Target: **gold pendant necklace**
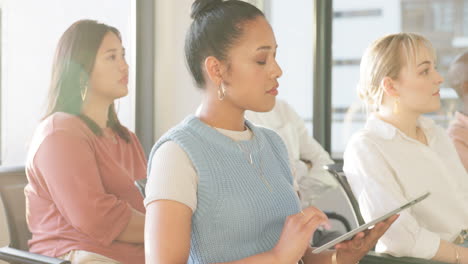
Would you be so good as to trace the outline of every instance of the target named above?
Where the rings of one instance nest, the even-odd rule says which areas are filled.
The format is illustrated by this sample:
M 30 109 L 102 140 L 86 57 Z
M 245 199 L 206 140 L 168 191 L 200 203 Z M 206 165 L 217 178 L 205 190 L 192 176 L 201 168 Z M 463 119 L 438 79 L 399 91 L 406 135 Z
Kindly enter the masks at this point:
M 239 143 L 231 139 L 239 148 L 244 154 L 247 160 L 255 169 L 260 178 L 264 183 L 266 185 L 270 192 L 273 192 L 272 188 L 270 184 L 264 175 L 263 170 L 263 160 L 260 154 L 259 155 L 259 163 L 258 167 L 257 164 L 254 164 L 252 156 L 252 152 L 249 152 L 244 149 Z M 256 142 L 257 144 L 258 146 L 258 142 Z
M 217 130 L 219 132 L 228 138 L 235 144 L 236 144 L 241 152 L 243 152 L 246 158 L 248 163 L 252 165 L 255 169 L 260 178 L 267 187 L 271 193 L 272 192 L 273 192 L 272 188 L 270 184 L 264 175 L 262 167 L 263 167 L 263 161 L 261 155 L 259 155 L 259 159 L 260 163 L 258 167 L 254 163 L 252 155 L 252 153 L 247 151 L 237 142 L 228 136 L 225 135 L 219 131 L 214 127 L 206 123 L 204 123 L 213 129 Z M 255 135 L 246 125 L 246 129 L 251 131 L 253 135 L 252 139 Z M 258 147 L 259 149 L 259 144 L 260 143 L 256 142 Z

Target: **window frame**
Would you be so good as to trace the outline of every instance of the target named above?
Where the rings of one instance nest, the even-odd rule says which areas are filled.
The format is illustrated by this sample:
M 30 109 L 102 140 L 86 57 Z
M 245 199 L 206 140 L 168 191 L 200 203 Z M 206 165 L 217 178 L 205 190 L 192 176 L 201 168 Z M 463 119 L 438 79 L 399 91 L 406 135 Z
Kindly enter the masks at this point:
M 136 78 L 135 119 L 135 133 L 139 139 L 145 153 L 148 156 L 155 139 L 155 110 L 154 106 L 155 98 L 155 81 L 154 77 L 155 73 L 155 4 L 153 0 L 140 0 L 136 2 Z
M 315 27 L 314 70 L 313 113 L 313 136 L 322 146 L 328 153 L 331 153 L 331 144 L 332 100 L 332 81 L 331 77 L 332 71 L 332 38 L 333 0 L 315 0 Z

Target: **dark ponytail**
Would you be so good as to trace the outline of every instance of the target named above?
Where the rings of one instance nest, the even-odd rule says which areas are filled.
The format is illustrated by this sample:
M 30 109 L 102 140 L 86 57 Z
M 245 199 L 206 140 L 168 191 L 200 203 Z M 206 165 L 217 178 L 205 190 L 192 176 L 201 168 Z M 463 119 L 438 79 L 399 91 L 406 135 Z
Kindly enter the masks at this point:
M 202 65 L 205 59 L 209 56 L 213 56 L 222 61 L 227 59 L 228 50 L 233 46 L 243 33 L 243 25 L 247 22 L 255 19 L 260 16 L 265 16 L 258 8 L 248 3 L 237 0 L 230 0 L 226 1 L 220 0 L 196 0 L 192 5 L 191 16 L 193 21 L 187 33 L 185 43 L 185 50 L 186 60 L 190 71 L 198 87 L 202 88 L 205 84 Z
M 191 13 L 190 15 L 192 19 L 195 19 L 202 14 L 203 14 L 209 11 L 219 5 L 223 3 L 223 0 L 197 0 L 192 4 Z

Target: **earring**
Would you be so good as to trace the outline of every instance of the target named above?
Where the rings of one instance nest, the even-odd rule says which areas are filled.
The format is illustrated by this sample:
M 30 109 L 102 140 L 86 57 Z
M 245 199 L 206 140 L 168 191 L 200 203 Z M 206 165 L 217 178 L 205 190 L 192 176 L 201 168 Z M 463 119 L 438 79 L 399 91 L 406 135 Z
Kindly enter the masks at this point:
M 225 89 L 223 84 L 221 83 L 218 90 L 218 98 L 220 101 L 224 100 L 225 96 Z
M 398 96 L 394 102 L 393 109 L 393 114 L 396 114 L 394 115 L 398 114 L 400 109 L 399 108 L 400 99 Z
M 83 103 L 86 98 L 88 87 L 88 86 L 86 83 L 84 86 L 80 91 L 82 102 L 83 100 Z

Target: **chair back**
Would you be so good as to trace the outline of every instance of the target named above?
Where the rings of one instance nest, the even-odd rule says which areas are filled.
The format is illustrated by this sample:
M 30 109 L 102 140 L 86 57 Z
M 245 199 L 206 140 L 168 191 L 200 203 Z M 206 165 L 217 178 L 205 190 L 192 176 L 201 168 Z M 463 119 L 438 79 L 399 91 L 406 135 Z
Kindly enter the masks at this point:
M 365 224 L 365 223 L 361 214 L 360 210 L 359 205 L 356 198 L 353 193 L 348 181 L 343 171 L 343 164 L 341 163 L 335 163 L 337 164 L 333 164 L 325 165 L 323 168 L 330 172 L 339 183 L 342 188 L 346 194 L 348 202 L 352 208 L 354 213 L 355 220 L 358 225 L 362 225 Z
M 23 250 L 28 250 L 27 242 L 32 236 L 30 231 L 29 231 L 26 219 L 26 207 L 24 189 L 28 181 L 26 175 L 24 166 L 18 166 L 16 167 L 0 167 L 0 199 L 3 204 L 9 235 L 10 243 L 10 247 Z
M 139 190 L 143 197 L 144 198 L 146 197 L 145 192 L 145 187 L 147 182 L 147 178 L 143 178 L 145 179 L 140 179 L 135 181 L 134 183 L 135 185 Z

